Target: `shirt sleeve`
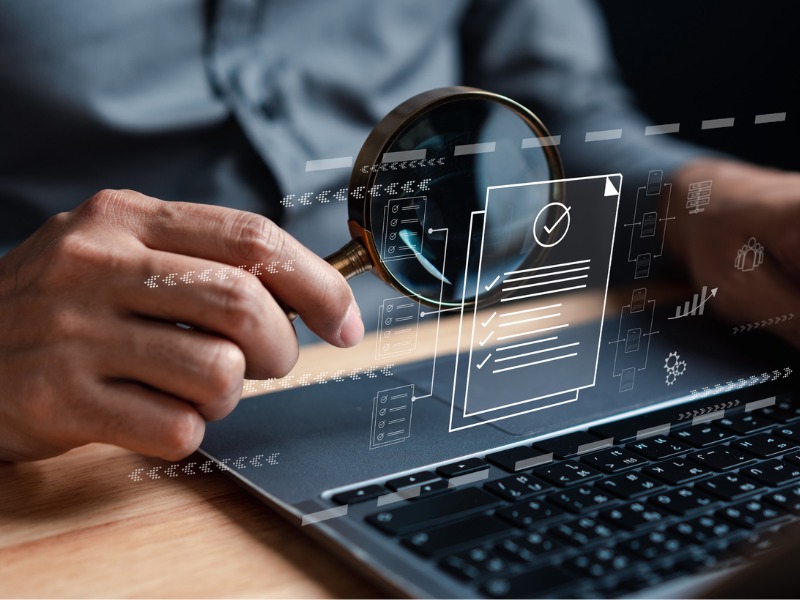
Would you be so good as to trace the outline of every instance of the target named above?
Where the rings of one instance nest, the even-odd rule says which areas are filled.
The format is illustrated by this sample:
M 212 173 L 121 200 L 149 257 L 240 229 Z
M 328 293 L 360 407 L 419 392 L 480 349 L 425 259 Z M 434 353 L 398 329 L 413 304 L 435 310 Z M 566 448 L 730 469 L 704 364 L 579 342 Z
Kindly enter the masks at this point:
M 473 0 L 472 10 L 466 12 L 461 31 L 464 56 L 464 83 L 506 95 L 529 107 L 540 117 L 553 136 L 558 136 L 567 177 L 622 171 L 639 173 L 658 168 L 668 172 L 703 152 L 700 148 L 674 139 L 670 134 L 658 133 L 675 127 L 656 128 L 636 109 L 632 95 L 620 79 L 605 32 L 604 20 L 597 6 L 588 0 Z

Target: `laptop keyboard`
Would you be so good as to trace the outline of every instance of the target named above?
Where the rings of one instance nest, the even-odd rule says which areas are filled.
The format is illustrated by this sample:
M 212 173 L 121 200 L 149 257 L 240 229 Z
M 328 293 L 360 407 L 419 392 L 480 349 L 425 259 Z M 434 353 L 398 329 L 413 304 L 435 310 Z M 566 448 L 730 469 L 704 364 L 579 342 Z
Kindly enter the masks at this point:
M 584 597 L 615 596 L 636 591 L 690 573 L 733 566 L 770 550 L 784 533 L 785 526 L 800 517 L 800 402 L 783 398 L 774 407 L 735 414 L 711 422 L 681 427 L 649 438 L 618 443 L 595 429 L 466 460 L 337 494 L 333 498 L 338 504 L 357 504 L 395 492 L 397 499 L 365 517 L 368 524 L 412 553 L 435 564 L 441 572 L 473 587 L 476 595 L 492 597 Z

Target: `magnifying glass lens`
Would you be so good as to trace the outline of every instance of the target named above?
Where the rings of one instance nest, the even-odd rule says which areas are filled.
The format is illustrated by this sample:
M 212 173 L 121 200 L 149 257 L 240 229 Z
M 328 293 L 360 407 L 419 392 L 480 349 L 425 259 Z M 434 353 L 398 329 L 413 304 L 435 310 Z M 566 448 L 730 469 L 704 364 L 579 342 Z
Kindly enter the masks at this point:
M 544 261 L 550 240 L 562 235 L 560 220 L 554 217 L 538 218 L 542 207 L 563 199 L 563 171 L 559 155 L 547 130 L 533 113 L 508 98 L 474 88 L 452 87 L 421 93 L 398 106 L 373 129 L 361 149 L 350 179 L 349 225 L 353 240 L 326 259 L 348 279 L 370 269 L 398 290 L 424 304 L 436 307 L 487 306 L 503 298 L 502 286 L 478 286 L 477 282 L 500 280 L 508 272 L 535 267 Z M 486 217 L 490 191 L 505 186 L 526 186 L 513 202 L 505 202 Z M 545 187 L 525 185 L 543 181 L 555 182 Z
M 369 222 L 377 252 L 391 283 L 427 304 L 453 306 L 490 299 L 490 290 L 477 291 L 476 282 L 479 267 L 484 281 L 537 262 L 537 249 L 529 218 L 552 200 L 553 186 L 534 186 L 516 204 L 503 206 L 503 214 L 495 214 L 491 224 L 484 222 L 483 215 L 489 188 L 561 178 L 560 162 L 553 148 L 539 141 L 548 134 L 532 114 L 501 97 L 486 94 L 486 97 L 459 96 L 424 111 L 404 127 L 387 147 L 372 183 L 369 205 Z

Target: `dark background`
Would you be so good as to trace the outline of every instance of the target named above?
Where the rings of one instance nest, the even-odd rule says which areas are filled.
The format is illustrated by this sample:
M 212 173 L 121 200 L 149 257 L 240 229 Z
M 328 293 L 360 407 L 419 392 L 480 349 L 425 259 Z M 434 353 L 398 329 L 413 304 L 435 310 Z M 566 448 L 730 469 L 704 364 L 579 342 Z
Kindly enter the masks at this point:
M 680 137 L 742 157 L 759 164 L 778 166 L 789 169 L 800 169 L 800 153 L 797 142 L 800 98 L 800 3 L 785 1 L 673 0 L 656 2 L 641 0 L 598 0 L 606 16 L 615 55 L 620 65 L 624 79 L 637 93 L 640 108 L 656 123 L 681 122 Z M 701 120 L 735 117 L 735 128 L 701 131 Z M 787 122 L 757 125 L 753 123 L 755 114 L 787 112 Z

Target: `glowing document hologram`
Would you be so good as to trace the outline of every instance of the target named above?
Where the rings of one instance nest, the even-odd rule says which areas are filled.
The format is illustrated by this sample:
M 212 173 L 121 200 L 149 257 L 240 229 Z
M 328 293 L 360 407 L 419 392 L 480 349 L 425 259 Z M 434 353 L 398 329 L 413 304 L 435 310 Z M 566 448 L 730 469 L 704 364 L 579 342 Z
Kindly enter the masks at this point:
M 602 328 L 602 316 L 604 312 L 621 184 L 621 174 L 593 177 L 488 187 L 485 210 L 475 214 L 471 243 L 478 245 L 479 252 L 468 252 L 468 261 L 479 260 L 477 281 L 466 282 L 486 291 L 499 287 L 503 294 L 499 302 L 487 310 L 479 312 L 476 307 L 461 311 L 460 340 L 469 340 L 469 348 L 457 354 L 451 409 L 450 432 L 553 407 L 577 400 L 579 389 L 594 386 Z M 521 253 L 535 243 L 542 247 L 543 260 L 532 266 L 501 272 L 483 272 L 482 259 L 494 251 L 492 240 L 509 217 L 529 220 L 530 237 L 520 241 Z M 537 214 L 523 215 L 515 213 L 514 207 L 524 205 L 525 194 L 541 193 L 541 186 L 562 186 L 559 202 L 551 202 Z M 573 327 L 573 319 L 591 307 L 593 320 L 579 328 Z
M 651 337 L 659 332 L 653 329 L 655 314 L 655 301 L 647 298 L 647 288 L 637 288 L 632 291 L 630 303 L 621 308 L 619 325 L 616 339 L 608 343 L 616 345 L 613 373 L 614 377 L 620 377 L 619 392 L 625 392 L 633 390 L 635 385 L 636 373 L 647 369 Z
M 424 238 L 424 226 L 427 203 L 427 197 L 421 197 L 395 198 L 388 200 L 384 209 L 381 256 L 384 261 L 390 261 L 421 256 Z
M 404 441 L 410 436 L 410 429 L 413 404 L 412 399 L 414 395 L 414 384 L 379 391 L 373 399 L 373 408 L 370 447 L 372 449 Z
M 395 356 L 412 352 L 416 349 L 420 306 L 417 302 L 406 297 L 386 298 L 379 308 L 379 314 L 377 342 L 377 358 Z
M 660 258 L 664 253 L 664 244 L 668 222 L 675 218 L 669 215 L 669 210 L 672 188 L 672 184 L 663 180 L 663 170 L 650 170 L 646 185 L 639 187 L 637 191 L 633 220 L 624 226 L 630 229 L 630 242 L 628 254 L 628 261 L 634 264 L 634 279 L 644 279 L 649 277 L 653 261 Z M 665 194 L 666 202 L 661 201 Z

